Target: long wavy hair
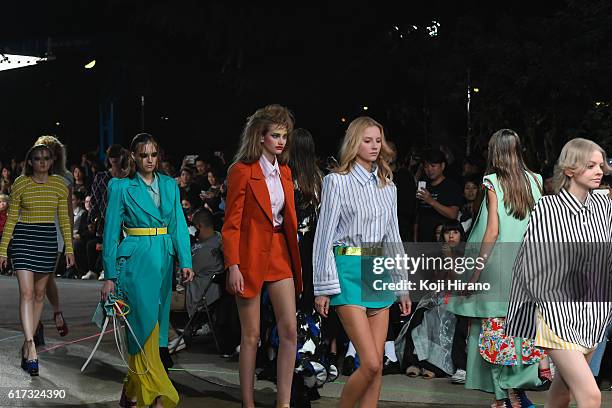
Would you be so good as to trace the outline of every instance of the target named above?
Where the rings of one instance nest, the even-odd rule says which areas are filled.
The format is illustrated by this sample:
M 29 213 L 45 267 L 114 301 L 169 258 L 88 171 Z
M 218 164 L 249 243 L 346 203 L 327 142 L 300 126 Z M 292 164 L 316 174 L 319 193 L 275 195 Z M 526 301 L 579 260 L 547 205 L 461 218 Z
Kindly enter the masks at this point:
M 291 143 L 290 136 L 293 130 L 294 124 L 294 117 L 287 107 L 276 104 L 272 104 L 259 109 L 248 118 L 242 133 L 240 144 L 232 165 L 239 162 L 248 163 L 252 163 L 259 160 L 263 152 L 263 146 L 260 139 L 273 127 L 284 127 L 287 132 L 287 143 L 282 153 L 277 156 L 279 164 L 287 164 L 289 157 L 289 151 Z
M 553 171 L 553 190 L 557 195 L 563 188 L 567 189 L 570 184 L 571 178 L 564 173 L 568 170 L 574 174 L 579 174 L 585 171 L 589 162 L 593 152 L 598 151 L 601 153 L 604 160 L 604 174 L 610 174 L 611 169 L 607 162 L 606 152 L 596 143 L 590 140 L 582 138 L 575 138 L 565 144 L 561 152 Z
M 159 172 L 159 167 L 162 159 L 161 154 L 162 153 L 159 145 L 155 138 L 151 135 L 147 133 L 140 133 L 135 136 L 132 140 L 130 147 L 130 152 L 135 156 L 141 153 L 147 143 L 150 143 L 154 145 L 157 151 L 158 155 L 157 165 L 155 171 Z M 129 177 L 132 178 L 136 175 L 138 169 L 137 165 L 135 161 L 132 157 L 132 155 L 129 155 Z
M 508 129 L 501 129 L 494 133 L 489 141 L 488 148 L 488 158 L 486 174 L 496 174 L 502 188 L 504 197 L 504 206 L 507 212 L 517 219 L 523 219 L 527 217 L 535 205 L 535 201 L 528 175 L 535 179 L 542 194 L 542 187 L 537 180 L 536 174 L 529 170 L 524 161 L 522 153 L 522 147 L 519 136 L 515 131 Z
M 319 206 L 322 181 L 322 174 L 316 163 L 316 157 L 314 141 L 311 133 L 305 129 L 298 128 L 293 131 L 291 136 L 292 142 L 290 152 L 289 167 L 291 168 L 293 177 L 306 202 L 316 207 Z
M 52 172 L 63 177 L 68 177 L 72 178 L 72 173 L 68 170 L 66 166 L 67 160 L 67 151 L 65 145 L 62 144 L 59 139 L 54 136 L 50 135 L 44 135 L 39 137 L 36 141 L 34 145 L 47 145 L 53 154 L 54 160 L 52 168 Z
M 390 164 L 393 157 L 393 153 L 386 141 L 382 125 L 370 117 L 365 116 L 354 119 L 349 125 L 342 143 L 339 154 L 340 158 L 338 166 L 333 171 L 342 174 L 347 174 L 354 166 L 358 151 L 363 139 L 364 132 L 369 127 L 376 127 L 380 130 L 381 136 L 381 150 L 376 160 L 377 170 L 377 176 L 381 187 L 392 182 L 393 175 Z

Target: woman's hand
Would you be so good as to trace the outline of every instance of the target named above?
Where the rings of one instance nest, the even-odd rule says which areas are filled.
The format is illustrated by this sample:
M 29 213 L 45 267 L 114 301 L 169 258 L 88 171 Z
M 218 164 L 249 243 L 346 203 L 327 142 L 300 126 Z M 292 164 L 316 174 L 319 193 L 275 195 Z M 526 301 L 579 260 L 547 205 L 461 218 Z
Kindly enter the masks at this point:
M 412 304 L 410 296 L 408 294 L 404 295 L 401 295 L 398 300 L 399 305 L 401 312 L 401 316 L 406 316 L 410 314 L 411 312 L 411 308 Z
M 103 285 L 101 291 L 101 299 L 105 301 L 108 297 L 109 294 L 114 292 L 115 290 L 115 286 L 114 281 L 110 280 L 106 280 Z
M 194 273 L 192 269 L 190 268 L 182 268 L 182 277 L 183 283 L 191 282 L 192 281 L 194 277 Z
M 322 295 L 324 296 L 316 296 L 315 299 L 315 310 L 323 317 L 328 317 L 329 309 L 330 298 L 328 296 Z
M 1 256 L 0 257 L 0 270 L 5 270 L 7 266 L 8 262 L 8 261 L 7 257 Z
M 66 254 L 65 256 L 66 260 L 66 264 L 67 268 L 70 268 L 74 266 L 75 264 L 75 259 L 74 254 Z
M 233 265 L 229 267 L 229 273 L 227 285 L 227 289 L 230 294 L 234 295 L 238 294 L 242 294 L 244 290 L 244 281 L 243 276 L 239 269 L 238 265 Z

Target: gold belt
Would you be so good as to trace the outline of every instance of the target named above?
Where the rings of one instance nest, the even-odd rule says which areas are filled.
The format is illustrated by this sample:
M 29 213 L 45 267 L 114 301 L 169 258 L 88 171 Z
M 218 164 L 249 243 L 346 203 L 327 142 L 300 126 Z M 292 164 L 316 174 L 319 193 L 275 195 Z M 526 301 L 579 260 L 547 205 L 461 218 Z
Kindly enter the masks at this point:
M 383 248 L 379 247 L 359 247 L 339 246 L 335 246 L 334 249 L 334 255 L 361 256 L 380 256 L 384 255 L 383 252 Z
M 154 228 L 123 228 L 126 234 L 132 236 L 147 236 L 164 235 L 168 233 L 167 227 L 159 228 L 152 227 Z

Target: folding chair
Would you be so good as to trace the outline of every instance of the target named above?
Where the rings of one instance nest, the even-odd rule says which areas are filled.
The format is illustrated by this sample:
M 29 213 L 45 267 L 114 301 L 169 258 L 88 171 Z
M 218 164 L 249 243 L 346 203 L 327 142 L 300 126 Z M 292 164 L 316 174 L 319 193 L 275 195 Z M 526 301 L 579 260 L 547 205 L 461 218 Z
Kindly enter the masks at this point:
M 221 352 L 216 333 L 207 302 L 207 294 L 212 284 L 219 284 L 220 279 L 225 276 L 225 272 L 221 272 L 212 275 L 204 290 L 204 294 L 196 305 L 196 309 L 195 311 L 186 324 L 183 331 L 180 335 L 175 347 L 170 352 L 171 354 L 175 353 L 182 339 L 187 336 L 190 337 L 193 322 L 198 320 L 203 312 L 205 312 L 208 324 L 214 339 L 215 345 L 218 353 Z

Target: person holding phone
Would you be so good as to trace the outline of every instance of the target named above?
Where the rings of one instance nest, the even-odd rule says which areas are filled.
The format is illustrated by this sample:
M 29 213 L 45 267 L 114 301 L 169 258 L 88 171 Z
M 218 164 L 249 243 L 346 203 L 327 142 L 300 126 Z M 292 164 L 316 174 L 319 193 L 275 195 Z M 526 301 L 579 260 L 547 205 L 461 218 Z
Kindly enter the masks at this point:
M 287 163 L 289 154 L 287 148 L 293 128 L 293 116 L 287 108 L 279 105 L 270 105 L 258 110 L 249 117 L 243 132 L 239 149 L 228 173 L 228 186 L 224 225 L 222 231 L 225 265 L 228 269 L 227 284 L 228 291 L 236 296 L 241 328 L 239 371 L 243 408 L 255 407 L 253 393 L 256 356 L 259 341 L 261 292 L 265 283 L 273 307 L 277 325 L 279 341 L 277 360 L 277 392 L 276 407 L 289 407 L 297 344 L 296 297 L 302 290 L 301 261 L 297 239 L 298 233 L 292 173 Z
M 177 258 L 184 282 L 190 282 L 193 278 L 189 233 L 182 210 L 179 190 L 174 179 L 159 172 L 158 166 L 160 149 L 155 139 L 150 134 L 142 133 L 134 137 L 131 144 L 130 167 L 129 177 L 121 179 L 113 178 L 108 185 L 108 205 L 106 211 L 103 241 L 103 262 L 106 280 L 101 291 L 103 301 L 113 292 L 128 303 L 130 310 L 126 317 L 136 336 L 127 331 L 129 372 L 125 381 L 120 403 L 121 407 L 149 406 L 171 408 L 178 404 L 179 396 L 167 375 L 160 358 L 159 347 L 167 347 L 173 268 Z M 122 232 L 127 236 L 119 243 Z
M 462 192 L 460 186 L 451 180 L 446 178 L 444 174 L 446 166 L 446 157 L 441 151 L 432 149 L 425 152 L 422 156 L 423 170 L 427 178 L 427 182 L 423 181 L 419 181 L 417 189 L 416 197 L 419 201 L 417 209 L 417 218 L 414 227 L 414 237 L 417 242 L 434 242 L 434 230 L 437 225 L 451 221 L 456 220 L 462 203 Z

